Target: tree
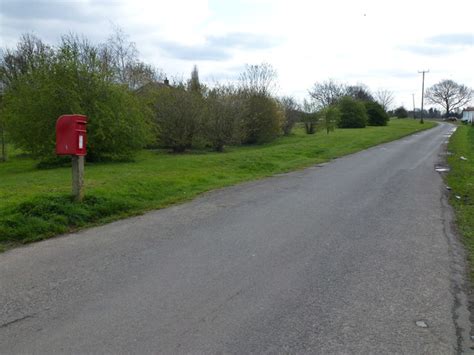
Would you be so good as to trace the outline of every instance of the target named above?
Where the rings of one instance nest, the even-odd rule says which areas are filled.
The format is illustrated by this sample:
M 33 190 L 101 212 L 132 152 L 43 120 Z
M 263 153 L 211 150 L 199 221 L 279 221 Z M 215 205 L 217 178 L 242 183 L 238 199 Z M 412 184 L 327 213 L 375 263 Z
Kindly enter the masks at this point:
M 306 134 L 312 134 L 316 133 L 316 129 L 319 122 L 320 117 L 319 116 L 314 101 L 308 101 L 305 99 L 303 103 L 303 108 L 304 112 L 303 113 L 302 120 L 304 124 Z
M 396 109 L 395 109 L 394 113 L 397 118 L 408 118 L 408 113 L 406 109 L 402 106 L 401 106 Z
M 392 92 L 388 90 L 379 90 L 374 93 L 374 97 L 377 102 L 381 105 L 384 111 L 388 111 L 393 103 L 394 99 L 393 92 Z
M 262 93 L 252 93 L 243 97 L 243 105 L 242 109 L 245 114 L 242 118 L 241 123 L 241 136 L 242 143 L 251 144 L 260 144 L 268 142 L 276 138 L 281 133 L 281 129 L 284 119 L 284 112 L 278 104 L 276 100 L 269 96 Z
M 219 86 L 209 91 L 205 98 L 204 105 L 202 112 L 200 123 L 200 132 L 208 144 L 216 151 L 221 152 L 224 150 L 224 146 L 238 141 L 236 134 L 236 127 L 240 117 L 246 114 L 241 109 L 240 97 L 235 92 L 234 88 L 227 86 Z
M 371 126 L 386 126 L 389 119 L 388 115 L 380 104 L 376 102 L 365 102 L 365 105 L 368 117 L 368 125 Z
M 37 41 L 25 35 L 15 51 L 9 51 L 1 62 L 2 72 L 13 73 L 6 82 L 3 111 L 10 139 L 14 144 L 35 157 L 44 160 L 54 159 L 55 131 L 55 123 L 58 116 L 67 113 L 81 113 L 88 116 L 88 160 L 115 158 L 122 159 L 130 157 L 147 143 L 150 137 L 149 130 L 149 117 L 136 98 L 126 87 L 108 81 L 98 54 L 97 48 L 73 36 L 64 37 L 58 47 L 50 48 Z M 22 64 L 17 66 L 2 65 L 7 62 Z
M 346 96 L 339 100 L 338 105 L 341 115 L 338 124 L 338 128 L 365 128 L 368 119 L 365 107 L 363 103 L 349 96 Z
M 443 80 L 426 90 L 426 98 L 428 102 L 442 106 L 446 111 L 446 116 L 449 117 L 450 113 L 455 110 L 460 108 L 466 105 L 471 101 L 473 94 L 473 90 L 463 85 L 457 83 L 451 80 Z
M 285 117 L 282 128 L 285 136 L 290 135 L 292 129 L 295 124 L 301 117 L 301 113 L 299 105 L 293 97 L 287 96 L 283 96 L 279 101 L 283 108 Z
M 199 118 L 201 114 L 202 105 L 200 98 L 188 91 L 183 83 L 173 87 L 164 87 L 156 92 L 155 105 L 155 118 L 157 125 L 158 141 L 161 146 L 172 149 L 176 153 L 184 152 L 186 149 L 191 147 L 197 130 Z
M 332 105 L 323 109 L 318 113 L 320 117 L 319 121 L 320 123 L 321 128 L 325 129 L 327 134 L 335 129 L 341 117 L 341 113 L 339 109 L 336 105 Z
M 195 65 L 191 73 L 191 77 L 188 82 L 188 90 L 195 93 L 200 94 L 202 94 L 202 87 L 199 79 L 199 75 L 197 66 Z
M 362 84 L 357 84 L 359 85 L 354 85 L 346 87 L 345 96 L 349 96 L 356 100 L 363 101 L 374 101 L 374 99 L 369 89 L 366 85 Z
M 134 42 L 129 41 L 128 37 L 121 28 L 115 27 L 112 34 L 108 39 L 106 43 L 99 46 L 97 50 L 101 61 L 103 71 L 108 74 L 108 79 L 114 82 L 127 85 L 130 89 L 135 90 L 150 82 L 156 82 L 164 76 L 161 71 L 151 66 L 140 61 L 138 57 L 139 53 Z
M 250 93 L 267 96 L 271 96 L 276 90 L 276 84 L 277 72 L 269 63 L 263 63 L 258 65 L 246 65 L 244 72 L 240 74 L 239 78 L 241 90 L 245 92 Z
M 276 90 L 276 83 L 277 73 L 270 64 L 264 63 L 259 65 L 246 65 L 245 71 L 239 76 L 239 96 L 241 97 L 242 109 L 245 114 L 242 117 L 240 125 L 241 141 L 248 144 L 259 144 L 271 141 L 281 133 L 281 128 L 284 121 L 284 112 L 272 95 Z
M 309 94 L 315 103 L 318 108 L 323 108 L 337 103 L 338 100 L 343 97 L 346 93 L 346 89 L 345 85 L 339 83 L 332 79 L 324 82 L 317 83 L 314 84 L 312 89 L 309 90 Z
M 6 162 L 5 161 L 7 160 L 6 139 L 4 116 L 2 111 L 3 107 L 3 91 L 0 87 L 0 161 Z

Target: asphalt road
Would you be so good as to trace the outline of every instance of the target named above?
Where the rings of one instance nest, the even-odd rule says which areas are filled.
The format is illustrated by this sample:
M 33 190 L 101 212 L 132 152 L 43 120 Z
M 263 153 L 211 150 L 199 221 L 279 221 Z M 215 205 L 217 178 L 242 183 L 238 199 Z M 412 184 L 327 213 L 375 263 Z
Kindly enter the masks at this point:
M 332 161 L 328 164 L 208 193 L 192 202 L 17 249 L 0 255 L 0 353 L 58 352 L 159 353 L 262 353 L 300 352 L 321 353 L 366 353 L 449 354 L 468 349 L 470 326 L 464 289 L 464 255 L 451 228 L 452 218 L 441 177 L 433 168 L 442 158 L 442 148 L 453 126 L 442 125 L 431 130 Z

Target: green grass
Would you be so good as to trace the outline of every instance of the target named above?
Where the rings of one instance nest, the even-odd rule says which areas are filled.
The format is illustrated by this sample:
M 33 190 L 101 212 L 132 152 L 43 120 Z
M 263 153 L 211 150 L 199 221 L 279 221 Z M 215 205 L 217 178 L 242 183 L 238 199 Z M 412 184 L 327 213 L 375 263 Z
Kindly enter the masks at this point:
M 322 162 L 405 136 L 414 132 L 432 127 L 435 123 L 427 122 L 424 126 L 413 120 L 391 120 L 388 127 L 368 127 L 364 129 L 339 129 L 328 135 L 319 131 L 316 135 L 305 135 L 302 129 L 296 129 L 292 136 L 280 138 L 269 144 L 258 146 L 230 147 L 225 153 L 197 152 L 175 155 L 162 151 L 142 151 L 134 162 L 118 163 L 86 164 L 85 177 L 86 198 L 83 204 L 73 203 L 70 198 L 71 171 L 69 167 L 46 170 L 37 170 L 37 162 L 28 158 L 11 156 L 10 161 L 0 164 L 0 249 L 49 237 L 69 231 L 141 213 L 148 210 L 161 208 L 193 197 L 202 192 L 304 167 Z
M 448 156 L 448 160 L 451 170 L 446 179 L 447 183 L 452 188 L 452 193 L 450 199 L 451 204 L 455 210 L 457 227 L 462 236 L 467 250 L 471 268 L 471 276 L 474 280 L 474 126 L 461 125 L 451 138 L 447 149 L 454 154 Z M 465 160 L 459 159 L 463 156 L 469 160 Z

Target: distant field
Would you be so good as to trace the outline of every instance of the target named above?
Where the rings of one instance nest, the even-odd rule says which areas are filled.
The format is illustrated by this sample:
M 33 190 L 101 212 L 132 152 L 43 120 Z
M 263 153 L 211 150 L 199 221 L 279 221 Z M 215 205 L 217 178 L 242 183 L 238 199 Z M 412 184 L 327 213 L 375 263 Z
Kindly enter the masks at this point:
M 448 185 L 452 188 L 451 199 L 451 204 L 454 208 L 456 215 L 457 224 L 459 231 L 462 235 L 468 252 L 471 266 L 471 275 L 474 280 L 474 127 L 470 126 L 460 125 L 452 137 L 448 146 L 448 150 L 453 153 L 448 158 L 448 162 L 451 168 L 446 180 Z M 466 158 L 467 160 L 460 159 L 462 157 Z
M 223 153 L 206 152 L 202 151 L 178 155 L 170 154 L 164 151 L 142 151 L 134 162 L 122 163 L 86 164 L 85 179 L 86 200 L 81 204 L 75 204 L 70 200 L 71 171 L 69 167 L 46 170 L 36 170 L 37 161 L 11 153 L 10 161 L 0 164 L 0 249 L 49 237 L 80 228 L 142 213 L 148 210 L 161 208 L 193 197 L 202 192 L 250 180 L 305 167 L 358 151 L 382 143 L 397 139 L 420 130 L 431 128 L 436 124 L 430 121 L 421 126 L 417 120 L 392 120 L 387 127 L 368 127 L 364 129 L 339 129 L 327 135 L 322 132 L 308 136 L 299 127 L 291 137 L 282 137 L 269 144 L 258 146 L 230 147 Z

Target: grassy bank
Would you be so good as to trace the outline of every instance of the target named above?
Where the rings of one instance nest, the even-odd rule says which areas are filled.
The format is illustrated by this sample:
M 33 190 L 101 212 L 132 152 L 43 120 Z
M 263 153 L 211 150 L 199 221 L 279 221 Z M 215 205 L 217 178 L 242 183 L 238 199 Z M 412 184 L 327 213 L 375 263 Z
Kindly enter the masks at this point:
M 470 126 L 460 126 L 449 141 L 448 150 L 453 153 L 448 158 L 448 162 L 451 168 L 450 172 L 447 176 L 447 184 L 452 188 L 451 203 L 455 211 L 458 228 L 463 237 L 469 256 L 471 268 L 471 275 L 474 280 L 474 127 Z M 462 157 L 466 158 L 467 160 L 460 159 Z
M 11 156 L 10 162 L 0 164 L 0 248 L 4 249 L 19 244 L 42 239 L 72 230 L 141 213 L 148 210 L 160 208 L 191 198 L 205 191 L 304 167 L 358 151 L 374 145 L 396 139 L 420 130 L 432 127 L 435 123 L 427 122 L 424 126 L 413 120 L 392 120 L 387 127 L 370 127 L 363 129 L 340 129 L 328 135 L 319 132 L 315 135 L 306 135 L 298 128 L 291 137 L 282 137 L 272 143 L 260 146 L 231 147 L 225 153 L 195 152 L 179 155 L 173 155 L 163 151 L 143 151 L 133 163 L 86 164 L 85 188 L 87 196 L 83 204 L 76 204 L 70 201 L 71 168 L 67 167 L 47 170 L 36 170 L 36 162 L 28 158 Z

